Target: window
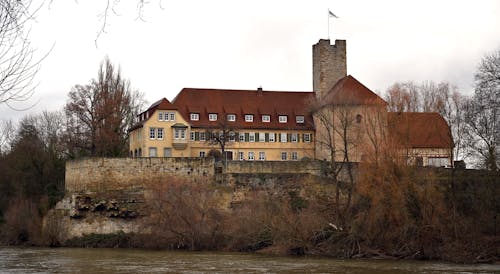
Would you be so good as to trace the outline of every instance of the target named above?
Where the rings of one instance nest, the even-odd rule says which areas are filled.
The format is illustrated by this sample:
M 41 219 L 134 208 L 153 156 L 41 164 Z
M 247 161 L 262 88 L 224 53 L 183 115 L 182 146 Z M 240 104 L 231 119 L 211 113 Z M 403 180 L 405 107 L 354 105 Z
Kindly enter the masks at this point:
M 236 121 L 236 115 L 234 114 L 227 114 L 227 121 L 232 122 Z
M 269 133 L 269 142 L 275 142 L 275 133 Z
M 291 142 L 298 142 L 298 134 L 296 133 L 292 133 L 291 136 Z
M 175 121 L 175 113 L 174 112 L 170 112 L 169 114 L 168 112 L 169 120 L 171 121 Z
M 200 151 L 199 153 L 199 157 L 203 158 L 204 156 L 205 158 L 205 152 L 204 151 Z
M 190 134 L 190 139 L 191 141 L 195 141 L 195 132 L 191 131 Z
M 163 112 L 159 112 L 158 115 L 158 119 L 159 121 L 163 121 L 164 120 L 163 116 Z
M 432 166 L 441 167 L 445 166 L 450 165 L 450 161 L 449 158 L 441 157 L 430 157 L 428 160 L 428 166 Z
M 266 140 L 266 134 L 264 133 L 260 133 L 259 136 L 259 142 L 265 142 Z
M 264 161 L 265 159 L 265 152 L 259 152 L 259 160 Z
M 229 132 L 229 140 L 230 142 L 234 142 L 235 140 L 235 133 L 233 132 Z
M 281 152 L 281 160 L 285 161 L 286 159 L 287 161 L 287 152 Z
M 244 152 L 239 152 L 238 154 L 238 158 L 240 161 L 244 160 Z
M 287 116 L 285 115 L 280 115 L 279 118 L 279 123 L 287 123 Z
M 239 140 L 240 142 L 244 142 L 245 140 L 245 135 L 243 134 L 239 134 Z
M 164 157 L 171 157 L 172 151 L 172 149 L 170 148 L 164 148 Z
M 311 135 L 310 133 L 306 133 L 305 135 L 304 133 L 303 140 L 305 142 L 310 142 L 311 140 Z
M 281 133 L 280 136 L 280 142 L 285 142 L 283 143 L 287 142 L 287 134 L 285 133 Z
M 253 122 L 253 115 L 251 114 L 246 114 L 245 117 L 245 122 Z
M 155 147 L 150 147 L 149 150 L 149 157 L 157 157 L 157 148 Z
M 199 114 L 197 113 L 191 113 L 190 116 L 190 120 L 193 121 L 198 121 L 199 119 Z
M 180 139 L 184 140 L 186 137 L 186 129 L 182 128 L 175 128 L 174 131 L 174 139 Z
M 359 123 L 357 124 L 361 123 L 362 119 L 362 115 L 358 114 L 356 116 L 356 123 Z
M 291 155 L 291 159 L 295 161 L 298 160 L 298 153 L 296 152 L 292 152 Z
M 249 135 L 249 142 L 255 142 L 255 133 L 254 132 L 250 132 Z
M 150 132 L 149 135 L 150 139 L 155 139 L 156 128 L 150 128 Z
M 270 115 L 262 115 L 262 122 L 270 122 Z
M 162 138 L 163 140 L 163 128 L 158 128 L 157 131 L 157 138 L 161 140 Z
M 205 141 L 206 140 L 205 133 L 206 132 L 200 132 L 199 135 L 199 140 L 201 141 Z
M 248 160 L 254 160 L 254 152 L 248 152 Z
M 211 113 L 209 115 L 209 121 L 217 121 L 217 114 Z
M 296 116 L 296 123 L 304 123 L 305 119 L 304 120 L 304 116 L 298 115 L 300 116 Z

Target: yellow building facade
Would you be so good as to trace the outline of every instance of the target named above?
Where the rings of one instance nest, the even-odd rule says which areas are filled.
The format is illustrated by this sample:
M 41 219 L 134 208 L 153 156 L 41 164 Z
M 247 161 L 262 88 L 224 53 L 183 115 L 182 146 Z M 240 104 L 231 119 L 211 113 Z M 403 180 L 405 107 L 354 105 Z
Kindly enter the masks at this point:
M 184 88 L 171 102 L 164 98 L 153 104 L 138 116 L 137 124 L 130 129 L 130 157 L 207 157 L 211 151 L 223 151 L 229 160 L 254 161 L 296 161 L 308 158 L 312 159 L 359 162 L 376 156 L 383 147 L 382 143 L 392 142 L 415 163 L 421 165 L 451 165 L 453 143 L 448 125 L 440 115 L 435 113 L 413 114 L 397 114 L 387 112 L 387 103 L 359 81 L 347 73 L 345 40 L 336 40 L 332 46 L 329 40 L 320 40 L 313 48 L 313 92 L 266 91 L 261 88 L 254 90 L 204 89 Z

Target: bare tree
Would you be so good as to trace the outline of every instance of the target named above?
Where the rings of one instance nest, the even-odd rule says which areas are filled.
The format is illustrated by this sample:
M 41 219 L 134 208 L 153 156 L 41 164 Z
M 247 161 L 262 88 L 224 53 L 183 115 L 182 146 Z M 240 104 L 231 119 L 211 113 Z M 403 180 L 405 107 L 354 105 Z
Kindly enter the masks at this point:
M 358 124 L 359 118 L 354 105 L 339 105 L 318 101 L 311 104 L 311 110 L 314 114 L 315 120 L 315 125 L 320 129 L 316 131 L 316 145 L 320 147 L 322 152 L 326 152 L 323 170 L 324 175 L 332 180 L 336 186 L 335 201 L 335 214 L 339 223 L 345 224 L 346 213 L 350 209 L 354 187 L 354 172 L 352 169 L 352 161 L 357 161 L 350 157 L 354 156 L 356 159 L 358 156 L 362 134 L 362 129 Z M 346 196 L 345 202 L 341 201 L 341 196 Z M 341 177 L 342 174 L 347 174 L 347 179 Z
M 220 150 L 225 165 L 227 162 L 227 158 L 226 147 L 229 146 L 236 141 L 237 132 L 234 128 L 230 126 L 227 120 L 227 117 L 225 117 L 219 121 L 217 127 L 207 129 L 205 135 L 206 133 L 206 141 L 209 145 L 218 146 Z
M 4 153 L 9 150 L 9 147 L 14 137 L 15 133 L 15 129 L 11 120 L 0 120 L 0 154 L 1 156 L 3 152 Z
M 116 69 L 107 57 L 101 64 L 97 79 L 93 79 L 89 85 L 76 85 L 69 94 L 69 100 L 65 107 L 67 119 L 68 134 L 67 138 L 70 149 L 71 156 L 75 157 L 88 155 L 93 156 L 125 156 L 127 151 L 128 129 L 132 126 L 134 118 L 144 103 L 140 93 L 131 89 L 129 81 L 122 78 L 120 68 Z
M 475 75 L 475 91 L 474 96 L 470 99 L 466 105 L 465 118 L 470 136 L 469 145 L 481 159 L 482 166 L 490 170 L 498 171 L 500 163 L 500 73 L 500 50 L 490 54 L 486 55 L 479 64 L 478 69 Z
M 419 111 L 420 107 L 420 96 L 418 91 L 419 87 L 415 83 L 411 82 L 399 83 L 398 82 L 394 84 L 387 90 L 385 98 L 388 104 L 388 110 L 395 112 L 415 112 Z
M 36 59 L 35 54 L 35 50 L 31 44 L 29 37 L 30 32 L 28 24 L 32 19 L 41 6 L 34 7 L 31 0 L 2 0 L 0 3 L 0 104 L 4 103 L 13 108 L 12 103 L 26 101 L 32 97 L 35 87 L 34 80 L 35 76 L 39 70 L 40 64 L 44 57 L 40 59 Z

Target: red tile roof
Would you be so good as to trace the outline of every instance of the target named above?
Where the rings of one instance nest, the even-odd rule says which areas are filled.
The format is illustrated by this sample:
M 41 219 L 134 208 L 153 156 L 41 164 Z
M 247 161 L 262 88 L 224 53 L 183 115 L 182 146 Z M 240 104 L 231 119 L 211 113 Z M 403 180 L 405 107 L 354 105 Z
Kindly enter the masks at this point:
M 361 83 L 356 79 L 350 75 L 348 75 L 339 80 L 326 95 L 324 102 L 328 104 L 341 105 L 387 105 L 387 103 L 380 97 Z
M 227 114 L 236 114 L 236 122 L 227 122 L 228 126 L 235 128 L 260 129 L 284 129 L 307 130 L 314 130 L 312 115 L 308 112 L 309 104 L 315 96 L 313 92 L 290 92 L 258 90 L 242 90 L 208 89 L 184 88 L 176 97 L 173 101 L 173 105 L 177 107 L 182 116 L 190 123 L 192 127 L 218 127 L 220 123 L 225 121 Z M 278 123 L 278 115 L 288 115 L 288 123 Z M 208 113 L 214 113 L 218 114 L 218 121 L 208 121 Z M 200 113 L 199 121 L 190 121 L 190 113 Z M 303 115 L 306 121 L 302 124 L 298 124 L 295 119 L 297 115 Z M 245 122 L 244 114 L 254 114 L 253 122 Z M 261 115 L 271 115 L 271 122 L 266 123 L 262 121 Z
M 412 148 L 451 148 L 454 146 L 452 137 L 449 126 L 442 116 L 438 113 L 432 112 L 423 113 L 411 112 L 388 112 L 389 130 L 391 137 L 405 146 Z

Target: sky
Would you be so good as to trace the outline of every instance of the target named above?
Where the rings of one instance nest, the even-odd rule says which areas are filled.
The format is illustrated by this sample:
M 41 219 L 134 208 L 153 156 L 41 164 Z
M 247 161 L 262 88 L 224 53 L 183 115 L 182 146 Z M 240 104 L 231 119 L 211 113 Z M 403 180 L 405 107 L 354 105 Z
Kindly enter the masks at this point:
M 13 106 L 29 110 L 15 111 L 0 103 L 0 119 L 18 119 L 27 114 L 61 110 L 66 102 L 68 93 L 76 84 L 86 84 L 97 75 L 100 62 L 107 56 L 120 67 L 124 77 L 129 79 L 133 88 L 145 94 L 145 98 L 150 104 L 164 97 L 172 101 L 181 88 L 255 89 L 293 91 L 312 91 L 312 46 L 320 39 L 345 39 L 347 43 L 347 72 L 381 96 L 392 83 L 404 81 L 446 81 L 456 85 L 463 94 L 473 94 L 473 75 L 479 62 L 484 55 L 500 49 L 500 0 L 416 0 L 400 1 L 392 0 L 306 1 L 254 0 L 250 1 L 216 0 L 149 1 L 138 19 L 137 0 L 120 1 L 109 15 L 104 33 L 98 36 L 103 23 L 101 15 L 107 2 L 100 0 L 83 0 L 75 1 L 53 0 L 50 5 L 42 7 L 31 27 L 30 37 L 40 57 L 53 48 L 44 60 L 36 79 L 38 85 L 31 100 Z M 328 8 L 340 18 L 328 18 Z

